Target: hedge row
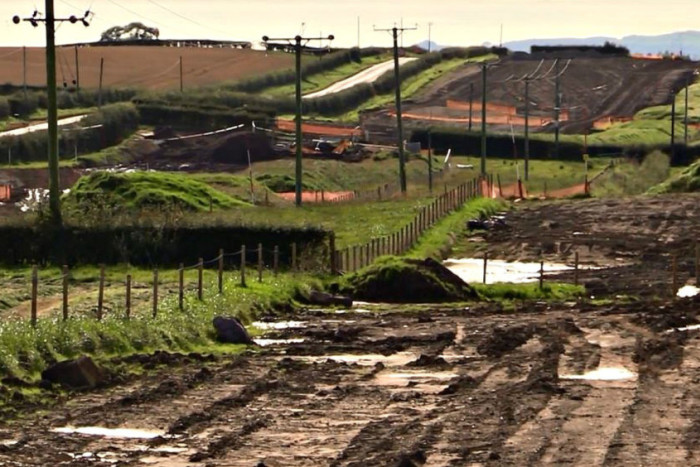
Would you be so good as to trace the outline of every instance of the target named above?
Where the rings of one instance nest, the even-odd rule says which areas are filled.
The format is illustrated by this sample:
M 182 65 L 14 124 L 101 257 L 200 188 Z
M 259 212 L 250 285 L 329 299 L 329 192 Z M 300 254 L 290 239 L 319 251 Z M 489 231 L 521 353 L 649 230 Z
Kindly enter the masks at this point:
M 374 48 L 366 48 L 360 49 L 355 47 L 347 50 L 341 50 L 322 57 L 317 60 L 309 61 L 302 65 L 302 76 L 307 76 L 331 70 L 345 64 L 353 62 L 361 62 L 362 58 L 382 54 L 386 49 Z M 296 73 L 294 69 L 284 70 L 265 74 L 244 80 L 234 84 L 227 88 L 228 90 L 252 93 L 259 92 L 267 88 L 295 83 Z
M 481 154 L 481 134 L 447 127 L 431 128 L 431 141 L 433 149 L 439 152 L 445 152 L 449 149 L 458 154 Z M 556 152 L 556 146 L 554 140 L 540 140 L 531 138 L 529 143 L 530 151 L 530 157 L 534 159 L 548 159 L 581 161 L 584 153 L 584 145 L 579 143 L 560 141 L 558 156 Z M 633 157 L 641 160 L 645 155 L 655 150 L 659 150 L 668 154 L 672 153 L 670 145 L 653 146 L 643 145 L 611 145 L 588 145 L 587 152 L 591 157 L 612 155 L 619 156 Z M 487 139 L 487 155 L 497 157 L 513 157 L 513 142 L 511 134 L 488 134 Z M 700 155 L 700 146 L 691 146 L 687 148 L 681 145 L 676 145 L 672 165 L 685 165 L 691 162 Z M 423 148 L 428 146 L 428 129 L 417 129 L 412 132 L 410 139 L 413 142 L 420 142 Z M 524 153 L 524 139 L 523 135 L 517 135 L 515 141 L 517 154 L 522 157 Z
M 249 124 L 252 120 L 263 126 L 270 125 L 274 115 L 269 111 L 238 108 L 231 109 L 223 108 L 202 108 L 173 105 L 163 102 L 157 102 L 147 103 L 138 101 L 136 105 L 140 115 L 140 120 L 142 124 L 158 126 L 170 126 L 176 128 L 199 129 L 208 130 L 233 126 L 240 124 Z
M 150 266 L 177 267 L 179 263 L 195 264 L 200 257 L 209 260 L 218 257 L 220 247 L 229 253 L 237 253 L 244 244 L 251 253 L 250 262 L 254 262 L 255 256 L 253 252 L 259 243 L 271 251 L 276 244 L 280 249 L 280 264 L 290 264 L 291 243 L 296 243 L 300 255 L 314 251 L 323 257 L 328 232 L 317 228 L 287 228 L 231 226 L 159 227 L 127 226 L 98 228 L 70 227 L 58 230 L 21 225 L 0 226 L 0 244 L 6 246 L 0 260 L 2 265 L 52 264 L 56 265 L 101 264 L 112 264 L 125 263 L 137 266 Z M 240 264 L 240 258 L 230 258 L 230 264 Z
M 9 115 L 18 115 L 25 118 L 40 109 L 46 109 L 48 106 L 48 98 L 45 90 L 30 90 L 25 94 L 23 91 L 19 90 L 0 98 L 0 102 L 6 100 L 9 106 Z M 85 90 L 78 92 L 74 89 L 60 89 L 57 94 L 57 108 L 62 109 L 69 109 L 81 107 L 94 107 L 98 105 L 99 101 L 99 92 L 93 89 Z M 119 89 L 109 88 L 102 91 L 102 103 L 106 104 L 118 102 L 128 102 L 136 95 L 136 91 L 132 89 Z M 0 119 L 5 118 L 2 113 L 0 108 Z
M 139 126 L 139 115 L 135 107 L 130 104 L 112 104 L 103 107 L 100 111 L 82 120 L 79 125 L 83 128 L 98 125 L 102 127 L 87 130 L 73 131 L 66 129 L 59 129 L 59 155 L 73 155 L 77 144 L 78 154 L 84 154 L 94 152 L 118 144 L 134 132 Z M 21 162 L 43 161 L 47 160 L 48 148 L 47 134 L 44 130 L 15 137 L 0 138 L 0 154 L 11 156 L 13 162 L 23 163 Z

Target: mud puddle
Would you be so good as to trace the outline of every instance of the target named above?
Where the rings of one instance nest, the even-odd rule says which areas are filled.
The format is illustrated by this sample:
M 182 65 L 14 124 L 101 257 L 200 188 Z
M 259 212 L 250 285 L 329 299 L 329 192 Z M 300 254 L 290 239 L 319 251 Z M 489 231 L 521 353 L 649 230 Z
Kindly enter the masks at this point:
M 541 267 L 539 262 L 511 262 L 500 260 L 489 260 L 487 264 L 486 273 L 486 284 L 501 283 L 524 283 L 538 281 Z M 467 258 L 463 259 L 449 259 L 443 262 L 446 267 L 464 281 L 468 283 L 479 283 L 483 282 L 483 259 L 479 258 Z M 562 264 L 544 262 L 544 273 L 559 272 L 573 270 L 573 267 Z
M 102 437 L 110 438 L 133 439 L 152 439 L 165 436 L 165 432 L 161 431 L 124 428 L 85 427 L 74 427 L 69 426 L 53 429 L 51 432 L 63 434 L 75 434 Z
M 414 361 L 419 357 L 415 352 L 398 352 L 390 355 L 374 354 L 343 354 L 333 355 L 311 356 L 292 356 L 293 359 L 311 363 L 325 362 L 329 360 L 339 363 L 354 364 L 362 366 L 373 366 L 379 363 L 390 367 L 403 366 Z
M 301 343 L 305 342 L 304 338 L 275 339 L 260 338 L 256 338 L 252 341 L 262 347 L 285 345 Z
M 580 375 L 568 374 L 560 375 L 559 378 L 566 380 L 579 380 L 602 381 L 615 381 L 636 380 L 638 375 L 635 373 L 623 367 L 600 367 L 596 369 Z
M 685 285 L 685 286 L 679 289 L 677 293 L 677 297 L 682 298 L 691 298 L 697 296 L 700 292 L 700 288 L 696 286 L 690 285 Z
M 269 330 L 282 330 L 291 329 L 306 328 L 308 324 L 307 322 L 297 321 L 256 321 L 251 324 L 254 327 L 264 331 Z

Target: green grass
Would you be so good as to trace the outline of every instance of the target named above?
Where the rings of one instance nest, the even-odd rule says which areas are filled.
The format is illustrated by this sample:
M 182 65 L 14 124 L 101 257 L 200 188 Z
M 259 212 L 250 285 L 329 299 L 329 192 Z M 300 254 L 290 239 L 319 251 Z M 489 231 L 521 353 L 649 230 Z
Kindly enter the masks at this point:
M 333 84 L 356 74 L 370 67 L 391 59 L 391 55 L 387 54 L 380 54 L 371 56 L 363 57 L 361 63 L 353 62 L 345 64 L 333 69 L 302 78 L 302 94 L 307 94 L 322 90 Z M 290 84 L 269 88 L 264 90 L 259 94 L 279 96 L 295 96 L 295 84 Z
M 110 205 L 134 209 L 163 206 L 177 206 L 183 209 L 197 211 L 204 211 L 209 210 L 210 206 L 216 209 L 229 208 L 243 203 L 205 184 L 183 174 L 154 172 L 115 173 L 106 172 L 95 172 L 82 178 L 75 184 L 67 198 L 68 202 L 93 204 L 97 201 Z
M 471 284 L 482 298 L 497 301 L 528 300 L 572 300 L 585 295 L 585 287 L 571 284 L 555 283 L 544 283 L 542 288 L 539 287 L 539 283 L 535 282 L 533 283 L 514 284 L 510 283 L 482 284 Z
M 685 192 L 700 192 L 700 159 L 694 163 L 671 176 L 668 179 L 649 189 L 648 193 L 651 194 L 674 193 Z
M 633 160 L 620 160 L 615 162 L 612 167 L 594 182 L 591 187 L 592 195 L 598 197 L 617 197 L 643 194 L 652 187 L 666 180 L 671 172 L 670 157 L 656 150 L 645 157 L 641 164 Z
M 315 280 L 305 276 L 280 275 L 275 278 L 267 277 L 263 283 L 249 281 L 247 288 L 240 287 L 237 278 L 229 276 L 224 285 L 224 293 L 220 295 L 210 288 L 206 290 L 205 301 L 199 302 L 191 291 L 187 294 L 184 312 L 178 309 L 176 293 L 163 297 L 157 317 L 153 318 L 148 306 L 133 313 L 131 319 L 125 319 L 124 309 L 114 304 L 101 322 L 88 315 L 74 315 L 65 322 L 55 315 L 40 318 L 36 329 L 32 328 L 28 320 L 18 319 L 5 319 L 0 322 L 0 375 L 13 375 L 25 379 L 36 380 L 39 372 L 51 362 L 85 354 L 101 357 L 159 350 L 191 351 L 197 347 L 213 345 L 215 338 L 211 321 L 217 315 L 236 316 L 247 323 L 260 312 L 269 312 L 279 305 L 289 303 L 297 296 L 307 290 L 310 284 L 319 284 Z
M 501 200 L 478 198 L 467 203 L 459 209 L 441 220 L 428 231 L 421 236 L 416 244 L 407 252 L 407 256 L 415 258 L 432 257 L 439 260 L 446 258 L 452 248 L 451 238 L 463 235 L 466 231 L 466 224 L 469 219 L 487 217 L 508 208 L 508 204 Z

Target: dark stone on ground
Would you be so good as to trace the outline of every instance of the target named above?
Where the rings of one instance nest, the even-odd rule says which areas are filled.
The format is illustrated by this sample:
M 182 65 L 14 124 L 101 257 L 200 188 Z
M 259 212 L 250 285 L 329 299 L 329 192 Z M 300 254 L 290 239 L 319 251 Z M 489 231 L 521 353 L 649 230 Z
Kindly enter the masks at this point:
M 237 344 L 253 344 L 253 342 L 242 323 L 236 317 L 224 317 L 218 316 L 213 319 L 213 325 L 217 334 L 217 340 L 224 343 Z
M 41 375 L 42 379 L 74 389 L 88 388 L 92 388 L 105 381 L 105 373 L 94 363 L 90 357 L 82 356 L 76 359 L 63 361 L 55 364 L 43 371 Z
M 352 307 L 353 302 L 352 298 L 340 295 L 334 295 L 324 292 L 312 290 L 307 298 L 309 304 L 324 306 L 340 306 L 348 308 Z

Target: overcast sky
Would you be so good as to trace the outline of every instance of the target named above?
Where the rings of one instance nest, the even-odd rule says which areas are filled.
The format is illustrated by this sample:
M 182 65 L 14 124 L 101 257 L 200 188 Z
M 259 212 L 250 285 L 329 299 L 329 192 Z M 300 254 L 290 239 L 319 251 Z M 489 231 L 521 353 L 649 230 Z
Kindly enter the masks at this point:
M 292 36 L 304 30 L 305 35 L 335 34 L 337 46 L 350 46 L 358 44 L 358 16 L 360 20 L 360 44 L 386 46 L 391 44 L 388 33 L 373 32 L 373 25 L 382 28 L 400 24 L 402 17 L 404 26 L 418 26 L 418 30 L 405 33 L 404 44 L 408 45 L 427 39 L 429 31 L 428 23 L 432 22 L 432 40 L 443 45 L 474 45 L 486 42 L 499 43 L 500 29 L 503 24 L 503 41 L 532 38 L 606 36 L 620 37 L 632 34 L 659 34 L 700 28 L 700 0 L 354 0 L 55 0 L 56 16 L 80 15 L 89 7 L 95 15 L 91 26 L 64 24 L 57 30 L 57 44 L 98 40 L 102 31 L 112 26 L 137 21 L 159 28 L 162 38 L 203 38 L 257 41 L 262 35 L 277 36 Z M 30 16 L 36 6 L 42 11 L 45 0 L 0 0 L 0 46 L 44 46 L 44 28 L 32 28 L 27 22 L 16 26 L 11 22 L 12 15 Z

